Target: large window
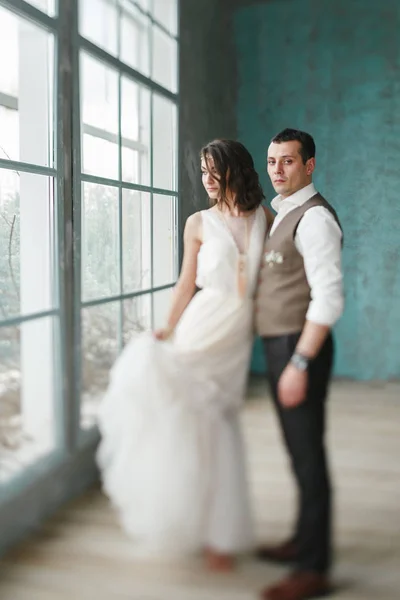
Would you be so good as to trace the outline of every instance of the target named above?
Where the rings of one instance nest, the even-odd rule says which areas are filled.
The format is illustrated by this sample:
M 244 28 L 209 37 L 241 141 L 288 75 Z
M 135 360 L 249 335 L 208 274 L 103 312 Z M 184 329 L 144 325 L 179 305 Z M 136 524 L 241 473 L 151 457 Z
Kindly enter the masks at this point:
M 177 59 L 178 53 L 177 0 L 18 0 L 0 0 L 0 53 L 4 58 L 0 71 L 0 485 L 4 486 L 46 456 L 67 454 L 93 438 L 82 433 L 95 430 L 97 403 L 107 386 L 110 368 L 124 345 L 136 333 L 164 323 L 178 269 L 177 108 Z M 63 29 L 62 13 L 70 15 L 70 30 Z M 72 66 L 72 74 L 65 76 L 65 64 Z
M 4 57 L 0 71 L 0 482 L 4 483 L 18 471 L 52 450 L 60 443 L 55 415 L 61 392 L 57 377 L 60 368 L 58 274 L 56 221 L 58 196 L 54 144 L 54 95 L 55 33 L 40 23 L 17 15 L 0 5 L 0 54 Z M 51 12 L 54 7 L 42 5 Z
M 80 388 L 82 392 L 81 424 L 84 429 L 92 426 L 95 421 L 97 404 L 106 387 L 110 368 L 123 345 L 136 333 L 147 329 L 162 321 L 170 300 L 170 291 L 176 279 L 178 262 L 177 235 L 177 107 L 176 103 L 177 75 L 176 1 L 81 0 L 79 17 L 81 166 L 78 183 L 81 191 L 80 214 L 81 279 L 80 283 L 81 365 Z

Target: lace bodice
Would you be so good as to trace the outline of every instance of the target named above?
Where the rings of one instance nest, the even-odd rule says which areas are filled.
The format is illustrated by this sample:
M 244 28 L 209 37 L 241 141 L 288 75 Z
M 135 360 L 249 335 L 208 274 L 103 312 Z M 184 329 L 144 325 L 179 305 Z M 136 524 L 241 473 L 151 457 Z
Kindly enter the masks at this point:
M 203 231 L 203 242 L 199 252 L 196 285 L 201 288 L 212 288 L 228 294 L 238 294 L 238 261 L 241 253 L 248 247 L 246 263 L 247 263 L 247 289 L 246 294 L 249 298 L 254 295 L 258 277 L 258 272 L 266 231 L 266 217 L 261 205 L 251 217 L 229 217 L 225 219 L 213 209 L 201 211 Z M 248 234 L 248 244 L 245 243 Z

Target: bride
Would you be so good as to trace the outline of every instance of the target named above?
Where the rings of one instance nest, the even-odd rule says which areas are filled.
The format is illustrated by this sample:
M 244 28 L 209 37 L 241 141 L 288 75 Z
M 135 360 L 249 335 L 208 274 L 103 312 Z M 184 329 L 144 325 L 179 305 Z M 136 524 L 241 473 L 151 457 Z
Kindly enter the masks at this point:
M 243 404 L 253 339 L 253 300 L 266 231 L 273 217 L 261 204 L 264 197 L 251 156 L 241 142 L 216 139 L 201 150 L 202 181 L 213 206 L 189 216 L 184 230 L 184 255 L 180 276 L 175 288 L 167 325 L 164 329 L 138 335 L 127 344 L 112 369 L 109 386 L 99 410 L 100 445 L 97 454 L 104 490 L 117 510 L 124 529 L 132 538 L 139 555 L 185 554 L 204 550 L 209 568 L 226 571 L 233 567 L 235 554 L 252 549 L 254 543 L 243 446 L 239 422 L 239 411 Z

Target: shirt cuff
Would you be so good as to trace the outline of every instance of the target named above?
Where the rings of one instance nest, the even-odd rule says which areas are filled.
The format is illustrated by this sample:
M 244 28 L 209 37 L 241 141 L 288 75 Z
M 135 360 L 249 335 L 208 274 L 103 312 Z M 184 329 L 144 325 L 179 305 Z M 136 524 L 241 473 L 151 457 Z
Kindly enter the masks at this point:
M 342 315 L 344 308 L 344 298 L 338 298 L 333 304 L 332 301 L 325 298 L 319 298 L 311 300 L 306 316 L 306 319 L 317 324 L 329 327 L 333 327 Z

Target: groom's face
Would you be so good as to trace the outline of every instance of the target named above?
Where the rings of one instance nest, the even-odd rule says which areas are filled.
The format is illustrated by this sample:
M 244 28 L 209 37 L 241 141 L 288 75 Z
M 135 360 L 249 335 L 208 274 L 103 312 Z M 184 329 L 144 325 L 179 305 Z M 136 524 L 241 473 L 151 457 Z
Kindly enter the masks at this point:
M 311 158 L 304 164 L 300 151 L 301 147 L 300 142 L 296 140 L 292 141 L 277 143 L 271 143 L 268 150 L 267 167 L 268 172 L 275 191 L 284 198 L 289 196 L 311 183 L 312 175 L 315 165 L 315 159 Z

